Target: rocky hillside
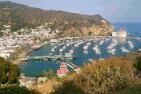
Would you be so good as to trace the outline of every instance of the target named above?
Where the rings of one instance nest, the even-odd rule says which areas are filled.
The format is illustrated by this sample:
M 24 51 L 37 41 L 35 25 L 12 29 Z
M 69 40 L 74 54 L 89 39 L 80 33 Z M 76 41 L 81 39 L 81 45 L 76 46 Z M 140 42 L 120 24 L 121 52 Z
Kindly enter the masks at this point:
M 84 15 L 73 13 L 66 12 L 62 11 L 48 10 L 44 10 L 37 8 L 30 7 L 28 6 L 15 3 L 7 1 L 3 2 L 0 2 L 0 29 L 4 28 L 1 26 L 5 24 L 11 25 L 13 31 L 20 29 L 24 27 L 30 27 L 34 28 L 35 27 L 43 24 L 48 22 L 49 23 L 53 23 L 53 25 L 52 29 L 58 29 L 62 31 L 64 32 L 59 35 L 63 36 L 73 36 L 96 35 L 104 35 L 111 34 L 111 33 L 113 30 L 113 28 L 110 23 L 103 18 L 99 15 Z

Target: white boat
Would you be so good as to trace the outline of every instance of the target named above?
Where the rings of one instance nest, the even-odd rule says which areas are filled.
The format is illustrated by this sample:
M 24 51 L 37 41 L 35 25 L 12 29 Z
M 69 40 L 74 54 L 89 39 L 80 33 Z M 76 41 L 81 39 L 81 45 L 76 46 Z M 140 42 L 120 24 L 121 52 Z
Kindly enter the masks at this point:
M 97 45 L 93 47 L 93 50 L 98 50 L 98 45 Z
M 88 51 L 84 50 L 86 51 L 83 51 L 84 54 L 88 54 Z
M 135 48 L 134 47 L 133 43 L 130 41 L 127 42 L 130 48 L 131 49 Z
M 79 45 L 78 43 L 73 46 L 77 47 L 79 46 Z
M 63 50 L 66 49 L 66 46 L 63 46 L 62 48 Z
M 119 43 L 117 41 L 113 41 L 107 48 L 108 49 L 112 49 Z
M 89 46 L 91 45 L 91 44 L 90 42 L 85 45 Z
M 95 60 L 91 59 L 88 59 L 89 62 L 93 62 Z
M 72 50 L 68 51 L 72 54 L 74 53 L 74 50 Z
M 127 52 L 125 53 L 131 52 L 129 50 L 124 47 L 121 47 L 122 52 Z
M 101 51 L 99 50 L 94 51 L 97 53 L 95 54 L 101 54 Z
M 99 48 L 98 49 L 98 45 L 97 44 L 94 48 L 93 46 L 93 50 L 94 50 L 96 54 L 101 54 L 101 52 Z
M 105 42 L 103 41 L 104 40 L 100 41 L 99 45 L 101 45 Z
M 69 45 L 70 47 L 70 43 L 69 43 L 65 45 L 68 47 Z
M 59 49 L 59 52 L 63 52 L 63 49 Z
M 138 49 L 138 51 L 141 51 L 141 49 Z
M 55 51 L 54 47 L 52 50 L 51 48 L 51 52 L 54 52 Z
M 112 54 L 115 54 L 116 49 L 109 49 L 108 52 Z
M 84 50 L 88 50 L 88 46 L 86 44 L 83 48 Z

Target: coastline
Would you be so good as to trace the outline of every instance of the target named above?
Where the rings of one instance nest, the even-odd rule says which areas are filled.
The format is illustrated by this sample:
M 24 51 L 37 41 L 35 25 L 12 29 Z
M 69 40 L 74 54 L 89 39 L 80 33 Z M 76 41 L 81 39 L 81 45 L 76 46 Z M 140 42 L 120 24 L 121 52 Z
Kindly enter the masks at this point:
M 21 48 L 17 50 L 23 50 L 25 51 L 21 51 L 20 54 L 19 52 L 16 59 L 11 59 L 13 63 L 17 65 L 22 63 L 24 62 L 20 60 L 20 58 L 24 58 L 31 52 L 41 48 L 42 47 L 48 43 L 50 43 L 50 42 L 46 40 L 46 41 L 36 44 L 32 44 L 32 46 L 35 45 L 39 46 L 36 48 L 30 47 L 30 48 L 26 45 L 25 47 L 21 47 Z M 97 37 L 95 36 L 89 36 L 85 37 L 69 37 L 59 38 L 55 40 L 62 41 L 68 39 L 77 39 L 90 38 Z M 111 36 L 97 36 L 98 38 L 102 38 L 105 37 L 103 38 L 109 37 Z
M 20 58 L 24 58 L 30 54 L 31 52 L 41 48 L 42 47 L 48 43 L 49 42 L 45 41 L 44 42 L 37 44 L 36 45 L 38 45 L 38 48 L 32 48 L 34 47 L 29 48 L 27 47 L 18 49 L 20 50 L 24 49 L 25 50 L 20 53 L 18 53 L 18 57 L 15 59 L 14 60 L 12 59 L 13 64 L 20 65 L 18 64 L 26 63 L 24 61 L 20 60 Z M 31 46 L 35 45 L 36 44 L 34 44 Z
M 32 44 L 30 48 L 26 48 L 29 46 L 27 44 L 26 47 L 25 46 L 24 51 L 22 51 L 19 53 L 18 53 L 17 57 L 18 55 L 17 59 L 11 61 L 15 64 L 18 65 L 22 63 L 23 63 L 25 62 L 19 59 L 22 58 L 26 58 L 24 57 L 29 56 L 27 55 L 31 53 L 31 52 L 41 48 L 42 47 L 48 43 L 51 43 L 51 40 L 47 40 L 45 41 L 41 41 L 38 43 Z M 59 41 L 68 40 L 81 39 L 95 38 L 113 38 L 112 36 L 87 36 L 83 37 L 71 37 L 57 38 L 59 39 L 55 38 L 52 40 L 56 40 L 58 42 Z M 36 45 L 37 47 L 38 48 L 33 48 L 33 45 Z M 125 37 L 127 38 L 127 39 L 132 37 Z M 119 37 L 114 37 L 114 38 L 118 38 Z M 134 37 L 131 38 L 135 39 L 134 38 Z M 21 48 L 22 50 L 24 49 L 22 48 Z

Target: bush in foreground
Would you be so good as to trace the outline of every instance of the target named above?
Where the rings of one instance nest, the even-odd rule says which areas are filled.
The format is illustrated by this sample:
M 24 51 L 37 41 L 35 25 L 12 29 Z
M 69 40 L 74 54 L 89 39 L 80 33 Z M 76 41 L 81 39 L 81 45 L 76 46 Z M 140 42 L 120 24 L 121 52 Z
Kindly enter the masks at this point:
M 0 94 L 41 94 L 39 92 L 31 90 L 28 90 L 28 89 L 24 87 L 14 86 L 9 86 L 5 87 L 0 87 Z
M 62 94 L 62 92 L 65 91 L 63 94 L 106 94 L 112 91 L 114 91 L 122 89 L 126 87 L 127 87 L 128 84 L 134 80 L 134 73 L 132 64 L 128 62 L 125 60 L 118 58 L 110 58 L 112 59 L 102 60 L 104 61 L 99 61 L 96 63 L 91 63 L 83 67 L 81 73 L 77 74 L 74 79 L 67 81 L 69 80 L 64 81 L 64 82 L 61 86 L 57 87 L 55 93 L 52 94 Z M 68 83 L 69 82 L 71 83 Z M 74 88 L 76 89 L 73 89 Z
M 19 72 L 18 66 L 15 65 L 8 61 L 3 58 L 0 57 L 0 85 L 3 84 L 10 83 L 8 84 L 13 84 L 18 82 L 18 79 L 20 71 Z
M 136 59 L 137 63 L 136 61 L 135 66 L 138 72 L 141 73 L 141 57 L 139 57 Z

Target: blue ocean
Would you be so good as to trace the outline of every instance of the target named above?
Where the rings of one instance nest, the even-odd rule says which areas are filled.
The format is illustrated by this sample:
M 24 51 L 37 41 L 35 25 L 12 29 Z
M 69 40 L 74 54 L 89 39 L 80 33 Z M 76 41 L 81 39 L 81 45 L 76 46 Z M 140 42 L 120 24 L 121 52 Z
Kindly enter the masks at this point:
M 100 39 L 94 38 L 96 39 L 79 40 L 67 42 L 69 41 L 67 41 L 63 43 L 52 44 L 48 44 L 44 46 L 38 50 L 34 51 L 31 54 L 30 52 L 30 56 L 40 56 L 52 54 L 56 55 L 60 54 L 64 54 L 70 52 L 75 56 L 76 56 L 76 59 L 74 60 L 69 61 L 80 67 L 84 64 L 85 64 L 90 60 L 94 60 L 107 58 L 113 56 L 120 56 L 125 55 L 131 52 L 141 51 L 141 40 L 139 39 L 122 39 L 104 38 Z M 50 69 L 54 70 L 56 73 L 56 71 L 59 67 L 60 64 L 55 61 L 34 60 L 33 60 L 28 60 L 28 61 L 20 65 L 20 68 L 22 72 L 23 73 L 27 76 L 37 76 L 41 75 L 44 71 L 48 71 Z M 141 37 L 141 23 L 114 23 L 113 25 L 115 28 L 117 30 L 121 28 L 125 29 L 128 33 L 128 36 L 139 37 Z

